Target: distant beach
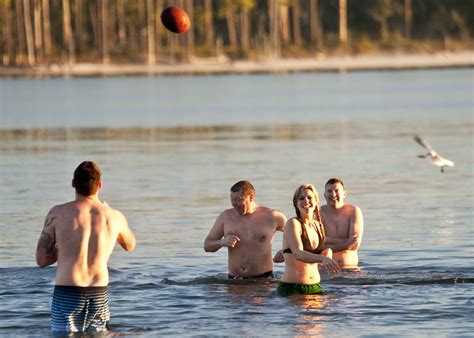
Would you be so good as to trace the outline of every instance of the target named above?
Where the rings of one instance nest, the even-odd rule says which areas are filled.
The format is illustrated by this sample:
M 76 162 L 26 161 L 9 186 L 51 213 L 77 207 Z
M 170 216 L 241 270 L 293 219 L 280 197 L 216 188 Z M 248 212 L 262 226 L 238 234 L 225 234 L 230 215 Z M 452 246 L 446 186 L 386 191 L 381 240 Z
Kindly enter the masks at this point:
M 463 51 L 461 52 L 444 52 L 417 54 L 393 53 L 384 53 L 338 56 L 331 56 L 323 55 L 312 58 L 269 58 L 256 61 L 240 61 L 230 60 L 224 57 L 208 58 L 194 58 L 188 63 L 158 63 L 154 65 L 138 64 L 111 64 L 89 63 L 39 65 L 31 67 L 0 67 L 0 77 L 82 77 L 145 76 L 190 75 L 268 73 L 315 72 L 337 72 L 375 70 L 387 70 L 474 67 L 474 51 Z

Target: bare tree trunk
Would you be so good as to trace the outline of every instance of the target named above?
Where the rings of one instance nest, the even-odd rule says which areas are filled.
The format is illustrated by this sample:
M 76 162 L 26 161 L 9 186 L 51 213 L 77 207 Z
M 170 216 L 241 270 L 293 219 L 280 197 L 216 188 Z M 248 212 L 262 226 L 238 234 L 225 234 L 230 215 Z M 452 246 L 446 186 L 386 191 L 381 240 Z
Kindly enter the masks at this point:
M 13 15 L 12 4 L 10 4 L 10 5 L 6 7 L 5 16 L 5 25 L 6 25 L 5 29 L 6 41 L 8 60 L 8 64 L 12 63 L 14 61 L 15 57 L 15 52 L 13 26 Z
M 279 14 L 278 16 L 280 10 L 279 5 L 279 0 L 268 0 L 268 4 L 269 26 L 269 34 L 270 38 L 271 52 L 273 57 L 280 57 L 281 53 L 280 52 L 280 41 L 278 32 L 279 24 Z
M 77 39 L 78 45 L 77 47 L 78 51 L 84 51 L 85 47 L 85 38 L 84 23 L 83 0 L 75 0 L 75 7 L 74 11 L 75 15 L 75 34 Z
M 310 14 L 311 22 L 310 26 L 311 34 L 311 41 L 314 45 L 315 43 L 316 48 L 318 51 L 322 51 L 323 47 L 323 42 L 319 12 L 318 5 L 318 0 L 310 0 Z
M 48 62 L 52 61 L 50 59 L 52 55 L 52 49 L 51 30 L 50 11 L 49 0 L 42 0 L 43 12 L 43 24 L 44 38 L 44 42 L 45 56 Z
M 279 8 L 280 14 L 280 34 L 281 38 L 284 43 L 284 44 L 288 44 L 290 39 L 289 16 L 289 10 L 288 3 L 284 1 L 281 1 L 280 4 L 280 10 Z
M 118 31 L 118 33 L 119 43 L 121 47 L 125 47 L 126 45 L 126 28 L 125 19 L 126 21 L 125 14 L 125 7 L 124 0 L 117 0 L 116 4 L 117 10 Z
M 339 0 L 339 36 L 341 45 L 346 46 L 347 46 L 348 39 L 347 22 L 347 0 Z
M 187 33 L 185 34 L 174 34 L 172 35 L 177 35 L 178 45 L 179 47 L 177 51 L 177 55 L 179 59 L 180 62 L 182 62 L 186 59 L 188 51 L 187 50 Z M 174 0 L 177 1 L 177 6 L 186 10 L 186 0 Z
M 167 50 L 168 50 L 168 62 L 173 64 L 176 60 L 176 52 L 178 44 L 178 35 L 180 34 L 174 34 L 167 30 L 166 30 L 165 34 Z M 171 0 L 167 0 L 167 6 L 176 5 Z
M 205 37 L 206 45 L 207 47 L 210 51 L 214 49 L 215 39 L 214 27 L 213 18 L 212 4 L 212 0 L 205 0 L 204 3 L 204 20 L 206 29 L 205 32 Z
M 186 34 L 186 41 L 187 45 L 186 50 L 186 57 L 187 61 L 191 60 L 192 57 L 194 53 L 194 28 L 193 24 L 191 24 L 191 28 L 189 30 Z M 193 0 L 186 0 L 186 5 L 185 7 L 190 18 L 191 22 L 192 22 L 194 14 L 194 7 Z
M 35 43 L 35 49 L 37 60 L 40 60 L 44 54 L 43 51 L 43 47 L 42 14 L 42 5 L 41 0 L 34 0 L 34 27 L 35 35 L 34 33 Z
M 101 6 L 100 10 L 101 16 L 101 30 L 102 52 L 102 60 L 103 64 L 109 64 L 110 62 L 109 50 L 107 32 L 108 34 L 108 0 L 101 0 Z
M 176 51 L 178 43 L 178 36 L 168 31 L 166 36 L 167 36 L 168 56 L 168 60 L 170 63 L 174 63 L 176 60 Z
M 22 1 L 16 1 L 15 4 L 15 12 L 17 20 L 18 42 L 18 50 L 16 54 L 15 62 L 18 64 L 23 64 L 24 62 L 25 48 L 25 40 L 24 21 Z
M 156 48 L 156 52 L 158 56 L 159 59 L 161 59 L 162 51 L 162 44 L 163 28 L 160 18 L 159 20 L 162 10 L 163 12 L 164 7 L 163 0 L 157 0 L 157 2 L 155 10 L 155 16 L 156 20 L 155 21 L 156 43 L 155 42 Z
M 238 41 L 237 40 L 237 34 L 234 15 L 234 10 L 232 5 L 228 5 L 225 12 L 226 14 L 226 19 L 228 31 L 229 40 L 232 50 L 236 50 L 237 48 Z
M 72 32 L 71 19 L 71 11 L 70 4 L 69 0 L 63 0 L 63 22 L 64 42 L 68 51 L 68 64 L 75 64 L 75 46 L 74 37 Z
M 93 47 L 98 51 L 102 52 L 102 44 L 100 30 L 99 15 L 100 9 L 99 5 L 96 1 L 95 3 L 90 3 L 89 2 L 88 7 L 92 29 L 93 37 L 93 43 L 94 41 Z
M 108 2 L 107 8 L 108 14 L 108 31 L 107 29 L 108 45 L 111 46 L 115 46 L 117 43 L 117 37 L 118 37 L 116 29 L 117 25 L 117 12 L 115 4 L 116 1 L 111 1 L 113 2 Z
M 392 15 L 392 0 L 383 0 L 383 3 L 381 4 L 382 8 L 383 15 L 381 19 L 381 27 L 380 32 L 382 39 L 382 41 L 386 42 L 389 40 L 390 36 L 389 19 Z
M 155 13 L 153 0 L 147 0 L 147 27 L 148 49 L 148 64 L 152 65 L 156 63 L 156 59 L 155 42 L 156 38 L 155 33 Z
M 6 28 L 7 22 L 7 14 L 6 14 L 9 3 L 4 1 L 0 3 L 0 50 L 2 53 L 2 64 L 8 64 L 8 59 L 7 44 L 6 30 L 9 28 L 7 26 Z
M 30 4 L 29 0 L 23 0 L 24 19 L 26 36 L 27 47 L 28 57 L 28 64 L 31 66 L 35 64 L 35 60 L 34 39 L 31 18 Z
M 301 31 L 300 26 L 300 20 L 301 16 L 300 11 L 300 5 L 299 0 L 293 0 L 292 2 L 293 12 L 293 16 L 292 14 L 293 20 L 293 31 L 294 43 L 297 47 L 301 47 L 302 43 Z
M 13 31 L 12 26 L 12 17 L 13 17 L 11 5 L 12 4 L 6 3 L 2 6 L 0 6 L 0 17 L 3 23 L 4 23 L 3 28 L 3 37 L 5 48 L 3 52 L 3 56 L 2 61 L 3 65 L 9 65 L 14 59 Z
M 146 14 L 146 1 L 144 0 L 135 0 L 137 5 L 138 12 L 138 16 L 139 38 L 139 45 L 142 50 L 145 50 L 148 42 L 147 39 L 147 35 Z
M 412 23 L 412 15 L 413 17 L 412 8 L 412 0 L 404 0 L 404 31 L 406 39 L 411 37 Z
M 249 14 L 249 10 L 247 7 L 243 6 L 241 10 L 241 38 L 242 50 L 246 53 L 248 52 L 250 44 L 250 29 Z

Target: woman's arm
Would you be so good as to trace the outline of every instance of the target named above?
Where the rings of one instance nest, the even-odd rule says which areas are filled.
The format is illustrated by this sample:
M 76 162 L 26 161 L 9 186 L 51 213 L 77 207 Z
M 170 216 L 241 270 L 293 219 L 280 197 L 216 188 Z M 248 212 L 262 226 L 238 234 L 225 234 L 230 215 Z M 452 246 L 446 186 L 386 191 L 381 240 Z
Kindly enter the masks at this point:
M 328 271 L 336 273 L 340 271 L 340 267 L 331 259 L 325 256 L 304 251 L 303 246 L 301 239 L 302 227 L 301 223 L 294 218 L 293 218 L 288 221 L 286 225 L 284 234 L 286 238 L 287 243 L 291 250 L 297 260 L 307 263 L 315 263 L 322 264 Z

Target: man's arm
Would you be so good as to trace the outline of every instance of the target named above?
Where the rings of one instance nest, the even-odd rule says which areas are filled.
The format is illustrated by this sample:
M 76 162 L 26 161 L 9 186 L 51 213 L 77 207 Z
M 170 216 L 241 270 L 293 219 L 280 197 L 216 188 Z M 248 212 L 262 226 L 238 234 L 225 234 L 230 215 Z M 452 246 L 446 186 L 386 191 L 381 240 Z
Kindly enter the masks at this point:
M 325 239 L 325 244 L 328 245 L 333 245 L 342 244 L 346 242 L 347 241 L 346 239 L 342 239 L 333 237 L 326 236 Z
M 221 248 L 224 244 L 222 238 L 224 236 L 224 232 L 223 228 L 224 224 L 223 219 L 224 217 L 222 212 L 216 220 L 213 226 L 205 239 L 204 244 L 204 248 L 205 252 L 215 252 Z
M 349 237 L 351 238 L 340 240 L 337 241 L 340 243 L 328 242 L 325 241 L 325 248 L 330 248 L 335 252 L 339 252 L 347 250 L 355 250 L 350 248 L 354 246 L 354 245 L 356 241 L 353 237 Z
M 54 264 L 57 260 L 57 250 L 55 237 L 55 233 L 54 222 L 56 218 L 54 215 L 54 209 L 55 208 L 51 209 L 46 217 L 43 229 L 37 244 L 36 255 L 36 261 L 38 266 L 42 268 Z
M 305 251 L 301 239 L 301 225 L 294 219 L 290 219 L 285 227 L 285 234 L 287 243 L 293 254 L 297 260 L 302 262 L 309 263 L 315 263 L 322 264 L 325 269 L 332 273 L 337 273 L 341 270 L 339 266 L 330 258 L 320 254 L 315 254 Z
M 275 230 L 280 231 L 284 232 L 285 226 L 287 222 L 287 218 L 282 212 L 275 210 L 273 210 L 273 217 L 275 218 L 277 226 Z
M 354 214 L 351 220 L 350 237 L 351 235 L 353 240 L 352 243 L 348 249 L 351 250 L 358 250 L 361 244 L 362 239 L 363 235 L 364 226 L 363 217 L 362 213 L 359 207 L 355 206 L 354 209 Z
M 234 247 L 240 240 L 239 236 L 233 235 L 228 235 L 224 237 L 224 227 L 225 211 L 219 215 L 204 242 L 204 250 L 207 252 L 214 252 L 218 250 L 223 247 Z
M 136 245 L 136 240 L 135 236 L 129 227 L 127 220 L 123 214 L 119 211 L 115 210 L 116 218 L 117 216 L 117 221 L 119 221 L 121 225 L 121 230 L 118 236 L 117 240 L 123 249 L 127 251 L 133 251 Z
M 347 239 L 340 239 L 328 237 L 325 242 L 325 246 L 331 248 L 335 252 L 339 252 L 347 250 L 353 250 L 355 251 L 359 249 L 361 243 L 363 232 L 363 219 L 361 209 L 355 206 L 352 214 L 350 217 L 350 225 L 349 234 Z
M 274 209 L 273 214 L 277 224 L 276 230 L 284 232 L 286 223 L 287 223 L 287 218 L 282 212 L 275 210 Z M 273 262 L 276 263 L 280 263 L 284 262 L 284 257 L 283 250 L 279 249 L 275 254 L 273 258 Z

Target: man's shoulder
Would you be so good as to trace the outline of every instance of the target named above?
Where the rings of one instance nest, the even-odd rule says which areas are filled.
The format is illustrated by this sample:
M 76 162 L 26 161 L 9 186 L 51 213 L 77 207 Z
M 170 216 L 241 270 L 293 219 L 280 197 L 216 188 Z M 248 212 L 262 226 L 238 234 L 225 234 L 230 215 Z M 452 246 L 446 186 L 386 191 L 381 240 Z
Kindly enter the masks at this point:
M 64 203 L 55 205 L 50 209 L 49 214 L 58 213 L 62 212 L 72 207 L 73 206 L 75 201 L 70 201 Z
M 360 210 L 360 208 L 355 205 L 350 204 L 346 203 L 344 205 L 345 212 L 352 214 L 353 214 L 358 210 Z
M 270 208 L 265 206 L 259 205 L 257 205 L 257 207 L 256 211 L 263 214 L 276 214 L 281 213 L 281 212 L 275 209 Z
M 223 220 L 225 220 L 230 218 L 235 215 L 234 214 L 233 208 L 228 208 L 230 209 L 224 209 L 226 210 L 222 211 L 218 217 L 219 218 Z
M 257 214 L 261 217 L 278 218 L 285 218 L 286 220 L 286 216 L 280 211 L 276 209 L 268 208 L 270 207 L 260 206 L 260 204 L 257 208 Z
M 99 212 L 104 214 L 106 218 L 110 221 L 122 221 L 126 220 L 126 218 L 124 214 L 119 210 L 111 207 L 106 203 L 103 202 L 96 206 L 99 210 Z

